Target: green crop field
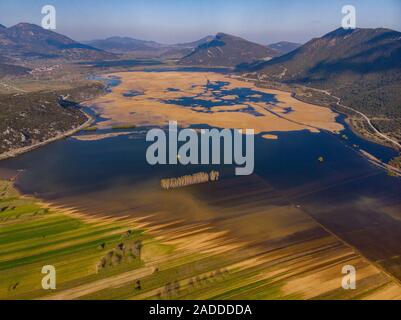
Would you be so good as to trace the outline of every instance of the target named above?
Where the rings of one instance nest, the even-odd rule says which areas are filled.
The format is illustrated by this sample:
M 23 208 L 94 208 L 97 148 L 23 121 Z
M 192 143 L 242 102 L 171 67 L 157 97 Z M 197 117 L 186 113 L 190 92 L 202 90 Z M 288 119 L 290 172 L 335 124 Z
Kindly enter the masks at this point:
M 9 181 L 0 181 L 0 299 L 290 299 L 363 298 L 376 297 L 383 293 L 393 292 L 398 295 L 399 287 L 392 280 L 377 270 L 332 236 L 328 235 L 305 241 L 296 241 L 283 246 L 261 251 L 251 247 L 229 246 L 225 247 L 219 242 L 210 242 L 203 251 L 193 243 L 204 235 L 202 231 L 174 237 L 192 245 L 186 247 L 172 241 L 163 241 L 149 234 L 134 221 L 127 218 L 117 220 L 104 217 L 87 217 L 70 210 L 48 206 L 32 198 L 20 196 Z M 342 290 L 340 266 L 350 261 L 360 269 L 359 289 L 351 292 Z M 42 288 L 42 279 L 47 275 L 42 273 L 42 267 L 48 265 L 54 266 L 56 273 L 56 288 L 47 290 Z M 326 282 L 316 280 L 323 277 Z

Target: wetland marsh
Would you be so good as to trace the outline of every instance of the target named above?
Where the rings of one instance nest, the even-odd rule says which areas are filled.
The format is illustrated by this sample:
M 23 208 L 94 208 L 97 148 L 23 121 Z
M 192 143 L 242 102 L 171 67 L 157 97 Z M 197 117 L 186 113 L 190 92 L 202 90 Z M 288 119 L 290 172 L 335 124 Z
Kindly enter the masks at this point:
M 358 138 L 348 128 L 343 118 L 329 109 L 301 102 L 283 92 L 258 88 L 253 85 L 213 72 L 170 72 L 134 72 L 113 74 L 110 79 L 116 82 L 106 95 L 86 103 L 98 116 L 95 123 L 97 130 L 79 134 L 1 163 L 1 174 L 10 176 L 21 170 L 15 184 L 20 192 L 34 196 L 50 206 L 56 217 L 61 213 L 67 217 L 72 213 L 84 218 L 88 226 L 99 222 L 105 229 L 110 220 L 117 225 L 118 240 L 127 229 L 141 230 L 145 252 L 149 251 L 137 265 L 123 266 L 121 271 L 107 275 L 107 281 L 96 275 L 95 267 L 98 260 L 104 253 L 95 249 L 104 241 L 109 249 L 116 245 L 116 240 L 93 236 L 93 259 L 85 262 L 86 271 L 66 279 L 62 291 L 54 293 L 54 298 L 227 298 L 281 299 L 358 298 L 400 298 L 401 260 L 401 226 L 400 181 L 369 162 L 358 151 L 362 148 L 383 160 L 393 157 L 393 150 Z M 164 166 L 150 166 L 146 161 L 146 133 L 149 128 L 166 126 L 171 119 L 176 120 L 182 127 L 255 128 L 255 173 L 246 177 L 235 177 L 233 165 Z M 29 217 L 20 227 L 13 224 L 25 216 L 20 214 L 17 220 L 9 218 L 6 223 L 7 233 L 16 228 L 20 243 L 3 243 L 1 275 L 11 286 L 20 281 L 20 289 L 0 292 L 5 297 L 41 296 L 30 275 L 41 262 L 50 263 L 55 256 L 39 256 L 53 244 L 39 238 L 48 232 L 47 240 L 64 236 L 63 231 L 52 230 L 53 221 L 45 222 L 50 215 Z M 172 190 L 163 190 L 160 186 L 160 179 L 189 175 L 197 172 L 214 170 L 220 173 L 219 181 L 209 184 L 195 185 Z M 341 268 L 345 263 L 357 266 L 360 284 L 355 292 L 345 291 L 341 288 Z M 50 224 L 37 234 L 37 254 L 19 246 L 30 241 L 24 230 L 32 230 L 31 219 L 43 219 L 43 225 Z M 132 285 L 133 279 L 141 279 L 143 289 L 135 291 Z M 2 206 L 17 200 L 6 193 L 2 199 Z M 76 241 L 66 233 L 66 249 Z M 77 249 L 76 261 L 82 261 L 85 251 Z M 166 290 L 166 285 L 175 281 L 179 284 L 172 289 Z M 14 275 L 11 281 L 6 275 L 11 269 Z M 59 258 L 66 259 L 69 253 L 60 253 Z M 143 93 L 139 95 L 124 94 L 133 91 Z M 21 259 L 21 267 L 14 267 L 17 260 Z M 5 215 L 18 216 L 7 209 Z M 69 267 L 75 270 L 74 259 Z M 323 155 L 324 163 L 317 161 Z M 26 254 L 34 260 L 23 258 Z

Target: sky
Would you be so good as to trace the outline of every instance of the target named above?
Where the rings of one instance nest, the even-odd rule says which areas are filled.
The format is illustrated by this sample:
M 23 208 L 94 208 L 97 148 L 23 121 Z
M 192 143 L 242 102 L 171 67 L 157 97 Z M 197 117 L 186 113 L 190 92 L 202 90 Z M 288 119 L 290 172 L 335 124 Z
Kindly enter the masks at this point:
M 341 10 L 344 5 L 355 5 L 357 17 L 357 27 L 384 27 L 401 31 L 401 0 L 332 0 L 328 1 L 318 0 L 153 0 L 12 0 L 0 0 L 0 23 L 8 27 L 21 22 L 40 24 L 43 16 L 40 11 L 44 5 L 53 5 L 56 9 L 56 31 L 79 41 L 117 36 L 127 36 L 139 39 L 157 41 L 163 43 L 175 43 L 193 41 L 205 36 L 223 32 L 243 37 L 249 40 L 264 44 L 280 41 L 290 41 L 303 43 L 314 37 L 318 37 L 341 26 L 342 15 Z

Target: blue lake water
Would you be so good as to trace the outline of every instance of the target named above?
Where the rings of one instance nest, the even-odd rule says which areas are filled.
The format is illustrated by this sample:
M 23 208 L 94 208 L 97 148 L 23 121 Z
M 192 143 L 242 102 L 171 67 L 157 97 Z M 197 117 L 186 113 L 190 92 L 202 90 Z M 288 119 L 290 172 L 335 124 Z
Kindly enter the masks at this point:
M 217 112 L 212 109 L 214 108 L 223 106 L 226 107 L 237 105 L 243 105 L 244 108 L 230 111 L 228 107 L 225 111 L 216 111 L 219 112 L 238 112 L 238 111 L 251 114 L 255 116 L 264 116 L 257 112 L 249 103 L 267 103 L 265 102 L 273 103 L 278 102 L 273 94 L 269 94 L 248 88 L 232 88 L 228 89 L 224 87 L 230 83 L 222 81 L 218 81 L 216 82 L 208 82 L 207 85 L 203 86 L 203 91 L 197 95 L 189 97 L 184 97 L 175 99 L 165 100 L 164 103 L 169 104 L 178 105 L 191 108 L 193 111 L 206 113 Z M 209 93 L 211 97 L 206 99 L 202 96 Z M 203 109 L 195 109 L 200 107 Z
M 279 140 L 267 140 L 259 136 L 255 137 L 255 175 L 264 180 L 292 204 L 299 206 L 319 222 L 362 252 L 369 258 L 383 264 L 397 276 L 401 276 L 401 179 L 388 176 L 384 170 L 373 165 L 358 152 L 359 147 L 385 162 L 398 154 L 394 150 L 362 139 L 353 133 L 344 122 L 344 116 L 339 116 L 337 120 L 347 127 L 342 133 L 348 138 L 326 132 L 312 133 L 308 131 L 294 132 L 271 132 L 278 136 Z M 145 141 L 146 130 L 140 128 L 130 130 L 131 134 L 95 141 L 81 141 L 69 138 L 56 142 L 13 159 L 0 162 L 0 168 L 4 170 L 22 170 L 16 184 L 22 191 L 60 204 L 73 205 L 87 212 L 103 210 L 104 214 L 128 214 L 136 204 L 132 201 L 135 193 L 141 191 L 144 185 L 155 190 L 160 189 L 159 182 L 161 178 L 178 176 L 213 169 L 220 170 L 223 179 L 234 179 L 234 166 L 184 166 L 178 165 L 150 166 L 145 159 L 146 149 L 150 144 Z M 253 99 L 275 99 L 270 96 L 255 97 L 256 92 L 237 89 L 230 92 L 244 103 Z M 200 104 L 196 97 L 178 102 L 185 105 Z M 119 84 L 118 78 L 109 80 L 112 87 Z M 202 192 L 210 192 L 210 197 L 219 197 L 210 188 Z M 320 156 L 324 157 L 324 163 L 317 161 Z M 188 220 L 200 219 L 188 216 Z

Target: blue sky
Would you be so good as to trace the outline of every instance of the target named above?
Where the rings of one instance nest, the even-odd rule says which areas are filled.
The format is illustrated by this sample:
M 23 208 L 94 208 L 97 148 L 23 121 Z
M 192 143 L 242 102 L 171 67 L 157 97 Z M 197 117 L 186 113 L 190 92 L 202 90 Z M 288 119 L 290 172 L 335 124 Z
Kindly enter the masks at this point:
M 328 1 L 318 0 L 164 0 L 18 0 L 0 0 L 0 23 L 9 26 L 22 22 L 40 23 L 42 18 L 41 11 L 42 5 L 53 4 L 57 11 L 57 32 L 67 35 L 76 40 L 85 40 L 118 35 L 169 43 L 192 41 L 207 35 L 222 32 L 233 34 L 264 44 L 282 40 L 304 42 L 313 37 L 320 36 L 340 26 L 342 16 L 341 11 L 342 5 L 351 4 L 357 8 L 357 27 L 387 27 L 401 31 L 401 0 L 332 0 Z

